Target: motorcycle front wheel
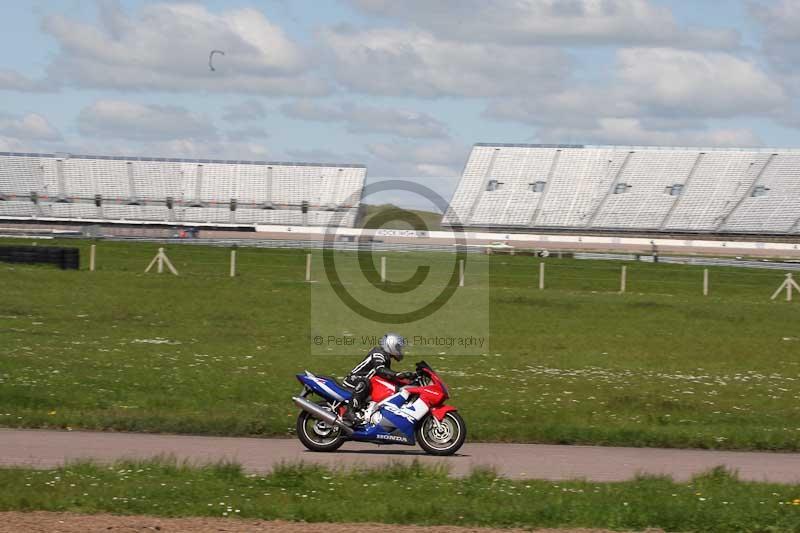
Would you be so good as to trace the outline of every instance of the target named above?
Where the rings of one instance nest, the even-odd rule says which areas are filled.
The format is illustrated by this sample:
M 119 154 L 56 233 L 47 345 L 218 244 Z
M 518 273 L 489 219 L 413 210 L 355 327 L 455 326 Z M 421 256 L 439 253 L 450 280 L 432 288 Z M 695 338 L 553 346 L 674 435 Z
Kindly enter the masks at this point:
M 296 428 L 297 434 L 299 439 L 307 449 L 317 452 L 331 452 L 336 450 L 344 443 L 344 439 L 339 428 L 335 426 L 331 426 L 313 417 L 307 411 L 302 411 L 297 418 Z
M 440 456 L 452 455 L 460 449 L 466 439 L 466 426 L 462 417 L 455 411 L 447 412 L 442 421 L 438 422 L 432 415 L 428 415 L 417 428 L 416 437 L 422 449 L 428 454 Z

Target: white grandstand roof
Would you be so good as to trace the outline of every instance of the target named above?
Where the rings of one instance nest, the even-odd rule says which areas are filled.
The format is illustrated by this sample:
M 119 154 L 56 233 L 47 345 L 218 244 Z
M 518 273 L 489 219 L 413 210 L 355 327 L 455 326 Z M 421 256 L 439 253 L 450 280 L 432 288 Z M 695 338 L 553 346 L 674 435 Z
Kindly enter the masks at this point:
M 477 228 L 534 229 L 657 232 L 784 234 L 800 234 L 800 149 L 758 148 L 726 148 L 580 145 L 576 144 L 535 144 L 475 143 L 442 224 Z
M 476 143 L 472 146 L 479 147 L 502 147 L 535 148 L 574 149 L 597 149 L 620 150 L 629 150 L 638 151 L 642 150 L 707 152 L 711 151 L 730 152 L 786 153 L 788 152 L 793 153 L 800 152 L 800 148 L 794 147 L 713 147 L 687 146 L 662 146 L 640 145 L 603 145 L 581 144 L 562 144 L 556 143 L 552 144 L 528 143 Z
M 35 153 L 13 152 L 0 152 L 0 156 L 41 157 L 45 158 L 106 160 L 125 161 L 168 162 L 206 164 L 216 163 L 217 164 L 241 164 L 275 166 L 301 166 L 324 167 L 351 168 L 367 168 L 364 164 L 341 163 L 293 162 L 279 162 L 244 160 L 199 159 L 185 158 L 167 158 L 140 156 L 119 156 L 97 155 L 89 155 L 62 153 Z

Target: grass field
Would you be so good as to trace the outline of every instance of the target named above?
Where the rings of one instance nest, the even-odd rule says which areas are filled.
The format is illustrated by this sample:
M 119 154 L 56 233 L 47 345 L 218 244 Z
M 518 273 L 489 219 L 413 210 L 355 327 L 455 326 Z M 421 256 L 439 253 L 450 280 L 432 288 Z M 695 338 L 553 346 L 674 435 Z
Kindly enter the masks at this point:
M 783 280 L 783 272 L 712 267 L 710 297 L 701 296 L 702 268 L 633 262 L 628 268 L 628 294 L 619 295 L 619 263 L 547 259 L 547 290 L 536 289 L 537 258 L 470 255 L 470 261 L 491 261 L 489 295 L 491 344 L 486 356 L 426 356 L 450 385 L 453 399 L 468 423 L 471 440 L 591 443 L 614 445 L 800 450 L 800 303 L 771 302 L 768 297 Z M 309 285 L 303 282 L 305 252 L 239 248 L 239 277 L 228 278 L 228 249 L 171 245 L 167 250 L 182 276 L 142 274 L 158 244 L 98 242 L 98 271 L 58 271 L 48 267 L 0 264 L 0 425 L 248 435 L 290 435 L 297 412 L 289 397 L 299 389 L 293 374 L 304 369 L 341 375 L 361 356 L 309 356 Z M 411 254 L 389 255 L 390 265 L 412 265 L 422 257 Z M 85 265 L 89 241 L 67 241 L 82 248 Z M 412 352 L 399 368 L 411 367 L 416 359 Z
M 366 205 L 366 214 L 361 221 L 365 224 L 379 215 L 388 222 L 380 226 L 386 229 L 412 229 L 411 225 L 401 220 L 396 220 L 398 213 L 403 212 L 415 215 L 420 223 L 413 227 L 413 229 L 424 231 L 439 231 L 441 228 L 441 221 L 442 217 L 441 213 L 422 210 L 405 209 L 389 204 L 382 204 L 378 205 Z
M 285 466 L 266 476 L 244 475 L 237 465 L 227 464 L 197 468 L 161 461 L 119 463 L 111 466 L 76 464 L 54 470 L 0 469 L 0 511 L 35 510 L 168 516 L 206 516 L 336 522 L 376 521 L 391 524 L 454 524 L 466 526 L 593 527 L 634 530 L 658 527 L 670 531 L 720 532 L 795 531 L 800 527 L 800 487 L 742 482 L 720 468 L 682 484 L 663 477 L 644 477 L 621 483 L 514 481 L 498 478 L 488 471 L 476 471 L 465 479 L 452 479 L 443 471 L 417 466 L 390 466 L 375 470 L 336 472 L 315 467 Z

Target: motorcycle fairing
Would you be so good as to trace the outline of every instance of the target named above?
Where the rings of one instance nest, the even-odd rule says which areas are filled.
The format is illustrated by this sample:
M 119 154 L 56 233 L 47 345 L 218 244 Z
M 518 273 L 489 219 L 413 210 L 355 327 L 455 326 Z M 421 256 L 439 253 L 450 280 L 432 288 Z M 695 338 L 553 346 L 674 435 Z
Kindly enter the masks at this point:
M 353 440 L 360 441 L 370 441 L 391 444 L 401 444 L 414 445 L 415 441 L 414 434 L 412 425 L 410 434 L 405 433 L 398 428 L 391 427 L 391 424 L 385 424 L 386 419 L 382 418 L 381 423 L 375 424 L 370 424 L 364 427 L 356 429 L 354 433 L 349 437 Z
M 297 379 L 305 386 L 324 397 L 333 401 L 344 401 L 348 400 L 352 397 L 352 393 L 338 384 L 333 378 L 327 377 L 318 377 L 306 370 L 305 373 L 296 375 Z

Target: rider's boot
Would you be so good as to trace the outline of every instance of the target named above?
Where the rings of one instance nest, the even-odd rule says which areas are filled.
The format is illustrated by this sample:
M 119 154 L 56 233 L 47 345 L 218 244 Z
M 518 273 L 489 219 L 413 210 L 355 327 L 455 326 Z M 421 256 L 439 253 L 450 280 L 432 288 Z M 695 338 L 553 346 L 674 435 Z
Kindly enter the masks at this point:
M 345 404 L 345 411 L 342 416 L 342 420 L 346 425 L 350 427 L 354 427 L 358 423 L 358 419 L 356 409 L 350 402 Z

